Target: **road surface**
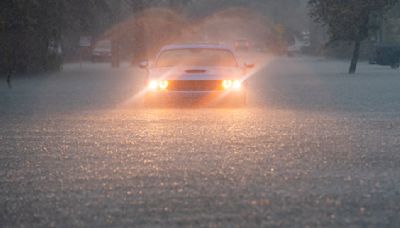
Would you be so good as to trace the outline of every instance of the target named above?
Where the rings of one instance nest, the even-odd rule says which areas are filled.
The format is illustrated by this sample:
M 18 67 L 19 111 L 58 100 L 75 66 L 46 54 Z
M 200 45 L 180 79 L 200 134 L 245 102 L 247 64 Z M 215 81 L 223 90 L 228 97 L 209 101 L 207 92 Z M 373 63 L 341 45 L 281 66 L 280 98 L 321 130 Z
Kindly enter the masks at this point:
M 346 76 L 347 63 L 314 58 L 267 58 L 259 57 L 255 60 L 259 66 L 251 76 L 249 106 L 242 108 L 195 108 L 189 107 L 143 108 L 139 101 L 143 78 L 141 70 L 126 66 L 116 70 L 101 64 L 85 64 L 82 69 L 75 65 L 66 65 L 63 72 L 30 79 L 17 79 L 10 91 L 3 82 L 0 87 L 0 227 L 400 227 L 400 72 L 362 63 L 358 75 Z

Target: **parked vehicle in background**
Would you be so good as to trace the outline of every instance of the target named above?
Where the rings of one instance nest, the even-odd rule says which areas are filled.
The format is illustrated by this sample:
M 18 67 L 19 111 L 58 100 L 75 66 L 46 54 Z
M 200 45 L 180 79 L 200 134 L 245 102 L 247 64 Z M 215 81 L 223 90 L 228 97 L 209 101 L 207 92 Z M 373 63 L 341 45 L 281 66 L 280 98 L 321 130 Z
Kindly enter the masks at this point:
M 111 60 L 112 53 L 111 42 L 110 40 L 101 40 L 97 42 L 96 42 L 92 51 L 91 56 L 92 62 L 110 62 Z
M 304 50 L 305 50 L 310 47 L 310 41 L 305 37 L 297 38 L 299 37 L 293 37 L 293 43 L 289 46 L 287 48 L 287 55 L 290 57 L 292 57 L 303 54 Z M 306 32 L 305 34 L 307 34 Z M 303 36 L 305 36 L 304 34 Z
M 140 68 L 147 68 L 149 73 L 145 98 L 146 105 L 169 101 L 173 102 L 184 99 L 204 103 L 220 103 L 220 101 L 243 105 L 246 103 L 247 95 L 247 81 L 246 70 L 255 66 L 251 64 L 240 65 L 233 51 L 227 46 L 216 44 L 185 44 L 183 45 L 172 45 L 162 48 L 153 64 L 146 62 L 140 64 Z
M 389 66 L 394 69 L 396 69 L 400 67 L 400 45 L 378 45 L 380 46 L 376 46 L 372 56 L 369 61 L 372 64 L 376 64 L 385 66 Z

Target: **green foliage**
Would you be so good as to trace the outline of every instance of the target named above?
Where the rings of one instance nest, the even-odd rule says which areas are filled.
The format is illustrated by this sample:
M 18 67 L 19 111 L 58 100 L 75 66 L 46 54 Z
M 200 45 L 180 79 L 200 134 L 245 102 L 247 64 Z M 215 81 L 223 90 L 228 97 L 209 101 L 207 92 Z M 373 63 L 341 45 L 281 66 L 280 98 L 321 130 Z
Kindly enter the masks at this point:
M 308 2 L 310 10 L 310 15 L 318 22 L 326 26 L 330 39 L 330 43 L 341 41 L 345 41 L 354 43 L 354 48 L 349 73 L 355 73 L 360 52 L 361 42 L 369 37 L 371 31 L 378 27 L 376 23 L 373 23 L 373 18 L 377 16 L 383 16 L 389 9 L 395 5 L 398 0 L 309 0 Z
M 0 74 L 23 74 L 28 73 L 43 72 L 59 68 L 61 63 L 60 54 L 58 50 L 61 43 L 64 31 L 69 30 L 88 30 L 93 21 L 94 15 L 96 11 L 100 10 L 107 11 L 107 5 L 104 0 L 56 0 L 2 0 L 0 3 Z
M 371 17 L 375 15 L 382 15 L 392 7 L 398 0 L 309 0 L 310 14 L 316 21 L 326 26 L 327 27 L 331 42 L 338 41 L 361 41 L 368 38 L 370 30 L 374 28 L 370 21 Z

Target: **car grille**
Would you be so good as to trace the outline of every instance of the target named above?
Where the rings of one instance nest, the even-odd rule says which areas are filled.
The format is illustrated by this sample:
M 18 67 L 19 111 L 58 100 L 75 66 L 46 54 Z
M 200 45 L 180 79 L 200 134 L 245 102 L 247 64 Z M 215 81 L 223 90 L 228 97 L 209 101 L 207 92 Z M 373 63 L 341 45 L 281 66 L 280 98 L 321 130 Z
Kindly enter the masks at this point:
M 170 81 L 168 90 L 173 91 L 218 91 L 222 90 L 222 81 L 214 80 L 177 80 L 173 81 Z

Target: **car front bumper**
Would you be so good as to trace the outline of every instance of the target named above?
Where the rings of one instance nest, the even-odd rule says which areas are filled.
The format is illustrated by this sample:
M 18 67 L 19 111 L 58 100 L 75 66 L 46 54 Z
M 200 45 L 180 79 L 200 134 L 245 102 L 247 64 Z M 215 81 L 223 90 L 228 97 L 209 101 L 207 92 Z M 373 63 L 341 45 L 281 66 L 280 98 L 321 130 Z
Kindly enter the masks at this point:
M 199 103 L 213 103 L 226 102 L 245 103 L 247 95 L 247 91 L 243 89 L 238 91 L 151 91 L 147 92 L 145 96 L 145 100 L 152 103 L 161 102 L 176 102 L 187 101 Z

